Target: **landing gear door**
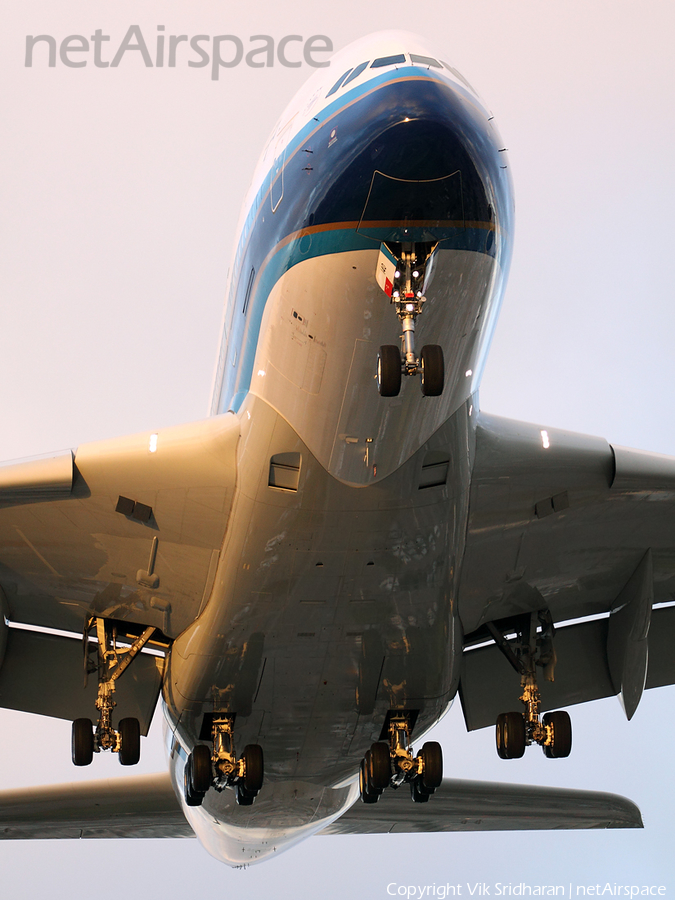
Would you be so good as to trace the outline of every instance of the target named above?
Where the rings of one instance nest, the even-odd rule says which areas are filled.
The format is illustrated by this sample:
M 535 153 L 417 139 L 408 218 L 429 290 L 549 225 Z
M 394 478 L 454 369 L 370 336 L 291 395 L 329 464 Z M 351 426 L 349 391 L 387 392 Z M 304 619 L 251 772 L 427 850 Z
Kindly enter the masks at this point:
M 386 245 L 382 242 L 378 257 L 376 271 L 376 280 L 378 285 L 390 299 L 392 295 L 394 280 L 397 265 L 396 260 L 391 252 Z

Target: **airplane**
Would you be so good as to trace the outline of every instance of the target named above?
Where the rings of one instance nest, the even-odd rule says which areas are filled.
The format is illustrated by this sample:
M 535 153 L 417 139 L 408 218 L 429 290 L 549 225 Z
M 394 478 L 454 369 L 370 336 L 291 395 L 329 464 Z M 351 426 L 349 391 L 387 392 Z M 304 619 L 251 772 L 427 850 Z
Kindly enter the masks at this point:
M 645 689 L 675 683 L 672 547 L 667 526 L 675 487 L 675 458 L 607 444 L 606 440 L 488 415 L 479 409 L 478 389 L 506 282 L 513 240 L 514 208 L 508 157 L 491 113 L 464 77 L 422 39 L 403 32 L 386 32 L 352 43 L 316 72 L 283 113 L 263 152 L 244 203 L 230 278 L 209 419 L 92 444 L 0 466 L 0 706 L 71 720 L 73 764 L 88 767 L 98 752 L 116 752 L 122 766 L 134 766 L 161 695 L 169 773 L 0 792 L 0 838 L 197 837 L 210 854 L 232 866 L 261 862 L 315 834 L 642 826 L 640 812 L 629 799 L 599 792 L 445 778 L 441 746 L 423 738 L 458 696 L 468 731 L 494 726 L 498 756 L 513 760 L 537 743 L 547 758 L 567 758 L 573 745 L 569 706 L 617 694 L 630 720 Z

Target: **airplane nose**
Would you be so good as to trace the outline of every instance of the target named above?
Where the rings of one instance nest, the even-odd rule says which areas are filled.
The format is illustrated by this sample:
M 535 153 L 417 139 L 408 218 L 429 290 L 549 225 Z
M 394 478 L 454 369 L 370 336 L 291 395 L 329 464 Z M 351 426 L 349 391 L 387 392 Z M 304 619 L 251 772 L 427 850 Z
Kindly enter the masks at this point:
M 331 124 L 334 141 L 324 152 L 330 167 L 326 189 L 315 212 L 314 222 L 355 221 L 360 234 L 374 239 L 399 241 L 410 239 L 410 227 L 418 229 L 415 240 L 440 240 L 464 228 L 466 222 L 491 222 L 497 203 L 495 197 L 500 189 L 499 157 L 494 134 L 484 111 L 448 82 L 420 77 L 392 81 L 370 92 L 338 113 Z M 358 128 L 362 121 L 369 121 L 369 129 Z

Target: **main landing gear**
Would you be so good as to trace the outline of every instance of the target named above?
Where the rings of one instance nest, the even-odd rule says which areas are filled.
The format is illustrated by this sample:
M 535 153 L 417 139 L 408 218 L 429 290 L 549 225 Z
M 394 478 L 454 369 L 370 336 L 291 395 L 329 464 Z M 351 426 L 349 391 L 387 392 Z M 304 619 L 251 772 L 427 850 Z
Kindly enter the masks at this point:
M 521 677 L 522 694 L 519 698 L 525 707 L 525 712 L 508 712 L 499 714 L 496 725 L 496 743 L 498 755 L 503 759 L 521 758 L 524 754 L 526 746 L 535 743 L 539 744 L 547 758 L 564 758 L 570 755 L 572 742 L 571 719 L 566 711 L 549 712 L 540 717 L 541 698 L 537 683 L 536 666 L 543 667 L 545 680 L 553 681 L 556 657 L 553 645 L 554 627 L 549 611 L 545 610 L 521 617 L 515 640 L 509 641 L 493 622 L 487 625 L 498 647 Z
M 212 728 L 213 752 L 204 744 L 196 745 L 188 757 L 184 770 L 184 794 L 187 806 L 200 806 L 209 788 L 214 787 L 218 792 L 228 787 L 234 787 L 237 803 L 242 806 L 252 805 L 264 782 L 264 764 L 262 747 L 256 743 L 245 746 L 241 757 L 237 760 L 234 743 L 234 714 L 214 714 Z
M 118 647 L 116 628 L 110 621 L 99 617 L 92 617 L 87 620 L 83 635 L 85 687 L 89 673 L 98 672 L 98 691 L 95 705 L 100 715 L 95 729 L 90 718 L 77 718 L 72 725 L 72 760 L 75 766 L 86 766 L 92 763 L 94 752 L 110 751 L 118 753 L 120 763 L 125 766 L 138 764 L 140 757 L 140 724 L 137 718 L 129 717 L 120 719 L 118 731 L 112 726 L 112 714 L 115 706 L 114 695 L 117 681 L 155 632 L 155 627 L 149 627 L 128 647 Z M 97 663 L 90 659 L 91 645 L 88 637 L 95 624 L 97 637 Z
M 394 397 L 400 393 L 402 376 L 413 376 L 420 375 L 422 394 L 426 396 L 441 396 L 444 385 L 444 357 L 442 347 L 434 344 L 424 345 L 418 358 L 415 348 L 415 325 L 417 317 L 422 313 L 426 298 L 422 291 L 425 279 L 425 267 L 433 251 L 426 253 L 416 250 L 414 244 L 403 244 L 394 277 L 391 300 L 401 324 L 401 346 L 385 345 L 380 347 L 377 364 L 377 379 L 379 394 L 384 397 Z
M 404 783 L 409 784 L 413 802 L 427 802 L 429 798 L 442 783 L 443 771 L 442 748 L 437 742 L 426 742 L 416 757 L 410 743 L 410 718 L 404 711 L 398 714 L 393 714 L 389 723 L 389 741 L 379 741 L 371 745 L 360 764 L 359 783 L 361 800 L 365 803 L 376 803 L 386 787 L 398 788 Z

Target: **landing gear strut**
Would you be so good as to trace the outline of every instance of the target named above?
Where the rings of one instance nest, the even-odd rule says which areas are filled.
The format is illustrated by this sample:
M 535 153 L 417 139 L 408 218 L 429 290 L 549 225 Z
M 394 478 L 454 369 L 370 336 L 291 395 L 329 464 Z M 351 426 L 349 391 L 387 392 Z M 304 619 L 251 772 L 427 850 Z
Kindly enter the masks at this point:
M 503 759 L 522 758 L 527 746 L 536 743 L 540 745 L 547 758 L 565 758 L 571 753 L 572 734 L 570 717 L 566 711 L 556 711 L 540 715 L 541 699 L 537 681 L 536 666 L 542 667 L 546 680 L 553 681 L 556 657 L 553 645 L 554 627 L 549 610 L 544 610 L 523 617 L 515 639 L 509 642 L 493 623 L 488 623 L 487 627 L 499 648 L 516 671 L 520 674 L 522 694 L 519 698 L 525 707 L 525 712 L 508 712 L 499 714 L 496 725 L 496 743 L 498 755 Z
M 214 787 L 218 792 L 228 787 L 234 787 L 237 803 L 243 806 L 251 805 L 262 787 L 264 779 L 264 763 L 262 747 L 257 744 L 246 745 L 240 758 L 236 758 L 234 738 L 234 714 L 223 713 L 214 715 L 212 727 L 213 752 L 204 744 L 195 746 L 186 763 L 184 775 L 184 794 L 188 806 L 200 806 L 209 787 Z
M 443 770 L 442 749 L 437 742 L 426 742 L 416 757 L 410 743 L 410 718 L 406 711 L 392 714 L 389 723 L 389 741 L 379 741 L 371 745 L 360 765 L 359 782 L 361 800 L 365 803 L 376 803 L 387 786 L 396 789 L 405 783 L 409 784 L 413 802 L 427 802 L 429 798 L 442 783 Z
M 127 766 L 138 764 L 140 757 L 140 724 L 137 718 L 128 717 L 120 720 L 118 730 L 113 729 L 112 716 L 116 704 L 114 698 L 117 681 L 155 632 L 155 627 L 149 627 L 128 647 L 118 647 L 116 626 L 108 620 L 98 617 L 90 617 L 86 623 L 83 635 L 85 686 L 89 673 L 98 672 L 98 691 L 95 705 L 100 715 L 94 732 L 92 720 L 82 717 L 74 721 L 72 727 L 72 761 L 77 767 L 91 764 L 95 752 L 110 751 L 118 753 L 120 764 Z M 91 645 L 89 641 L 89 634 L 95 625 L 98 643 L 96 664 L 90 658 Z
M 444 385 L 444 359 L 442 347 L 432 344 L 423 347 L 418 358 L 415 348 L 415 331 L 416 319 L 422 313 L 426 298 L 423 293 L 425 278 L 425 267 L 433 252 L 426 247 L 424 253 L 415 249 L 415 244 L 402 244 L 397 268 L 394 274 L 393 286 L 389 285 L 391 300 L 401 325 L 401 346 L 385 345 L 380 347 L 377 366 L 377 382 L 380 395 L 386 397 L 396 396 L 400 393 L 402 375 L 409 376 L 420 375 L 422 392 L 426 396 L 441 396 Z

